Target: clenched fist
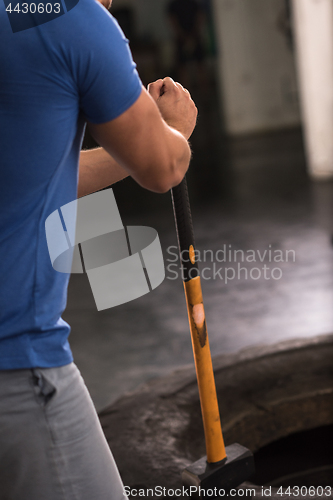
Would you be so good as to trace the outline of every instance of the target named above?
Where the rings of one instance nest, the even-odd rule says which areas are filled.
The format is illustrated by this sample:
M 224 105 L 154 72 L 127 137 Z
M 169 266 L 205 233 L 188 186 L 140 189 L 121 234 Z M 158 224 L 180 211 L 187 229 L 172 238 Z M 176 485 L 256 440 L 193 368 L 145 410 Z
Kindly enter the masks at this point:
M 170 126 L 177 130 L 188 140 L 195 128 L 198 111 L 195 104 L 191 98 L 190 93 L 179 84 L 169 77 L 162 79 L 160 79 L 148 85 L 148 91 L 156 103 L 165 122 Z

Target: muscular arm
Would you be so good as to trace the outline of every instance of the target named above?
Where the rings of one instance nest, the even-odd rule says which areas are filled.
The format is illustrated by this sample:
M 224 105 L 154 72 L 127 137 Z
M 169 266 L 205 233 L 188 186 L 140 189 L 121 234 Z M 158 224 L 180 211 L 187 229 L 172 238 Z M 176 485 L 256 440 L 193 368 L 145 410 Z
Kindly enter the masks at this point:
M 129 109 L 117 118 L 104 124 L 88 124 L 90 132 L 95 139 L 105 150 L 98 153 L 90 153 L 90 159 L 99 154 L 101 161 L 99 171 L 105 173 L 100 176 L 100 180 L 105 176 L 107 186 L 110 180 L 116 181 L 126 176 L 125 172 L 130 175 L 144 188 L 157 192 L 166 192 L 181 181 L 188 167 L 191 154 L 187 139 L 191 134 L 195 125 L 197 110 L 188 93 L 169 78 L 153 83 L 150 92 L 152 96 L 143 88 L 140 97 Z M 80 180 L 79 193 L 93 192 L 94 188 L 88 187 L 94 168 L 92 164 L 88 166 L 89 154 L 82 153 L 82 177 L 80 160 Z M 108 168 L 113 170 L 112 175 L 106 174 Z M 160 97 L 160 91 L 163 86 L 165 92 Z M 101 188 L 96 175 L 97 189 Z M 111 155 L 111 159 L 107 158 L 106 151 Z M 87 182 L 84 188 L 84 178 Z
M 102 148 L 92 149 L 93 150 L 81 151 L 80 157 L 79 170 L 78 198 L 94 192 L 111 185 L 123 179 L 130 174 L 123 168 Z

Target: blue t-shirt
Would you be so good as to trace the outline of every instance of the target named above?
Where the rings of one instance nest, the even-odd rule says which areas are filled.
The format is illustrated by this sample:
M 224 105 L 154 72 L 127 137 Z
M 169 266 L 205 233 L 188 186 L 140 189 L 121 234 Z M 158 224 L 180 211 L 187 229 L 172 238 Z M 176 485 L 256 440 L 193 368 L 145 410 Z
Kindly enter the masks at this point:
M 70 326 L 60 318 L 66 304 L 69 275 L 55 271 L 51 264 L 46 241 L 45 220 L 55 210 L 77 198 L 78 162 L 85 122 L 103 123 L 115 118 L 128 109 L 139 97 L 142 87 L 126 39 L 113 17 L 96 0 L 80 0 L 74 8 L 49 22 L 25 29 L 12 23 L 14 12 L 9 16 L 5 9 L 9 1 L 0 0 L 0 369 L 61 366 L 71 362 L 72 356 L 68 342 Z M 12 10 L 18 2 L 14 0 L 11 5 Z

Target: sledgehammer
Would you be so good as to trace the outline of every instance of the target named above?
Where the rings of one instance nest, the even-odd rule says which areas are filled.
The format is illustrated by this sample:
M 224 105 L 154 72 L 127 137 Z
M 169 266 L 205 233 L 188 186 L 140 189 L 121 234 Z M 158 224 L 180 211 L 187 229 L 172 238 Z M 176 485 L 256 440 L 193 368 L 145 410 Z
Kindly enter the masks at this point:
M 198 264 L 196 260 L 192 220 L 186 181 L 185 177 L 182 182 L 171 190 L 181 263 L 183 270 L 183 278 L 192 342 L 206 445 L 206 455 L 185 469 L 182 473 L 182 478 L 184 486 L 192 487 L 190 491 L 197 497 L 205 496 L 204 491 L 213 490 L 216 496 L 225 494 L 246 480 L 254 471 L 254 462 L 252 452 L 237 443 L 225 447 L 222 432 L 215 383 L 209 344 L 205 316 Z

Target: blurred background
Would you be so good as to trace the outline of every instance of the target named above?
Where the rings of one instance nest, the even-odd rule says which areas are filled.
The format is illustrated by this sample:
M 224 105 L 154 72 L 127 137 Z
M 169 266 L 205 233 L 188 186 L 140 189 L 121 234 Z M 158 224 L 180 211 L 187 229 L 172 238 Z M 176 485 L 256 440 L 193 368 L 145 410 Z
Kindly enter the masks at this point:
M 187 177 L 192 208 L 196 246 L 200 253 L 204 299 L 212 354 L 228 353 L 259 344 L 272 344 L 284 339 L 331 333 L 333 329 L 333 219 L 333 6 L 330 0 L 156 0 L 113 0 L 111 11 L 127 36 L 143 85 L 169 74 L 188 88 L 199 110 L 198 123 L 191 139 L 193 157 Z M 70 341 L 75 360 L 84 377 L 98 410 L 149 379 L 162 376 L 176 368 L 193 362 L 185 301 L 176 247 L 177 243 L 170 194 L 158 195 L 144 190 L 127 178 L 113 187 L 124 225 L 149 225 L 158 231 L 165 259 L 166 279 L 156 290 L 132 302 L 104 311 L 97 311 L 86 275 L 71 275 L 68 305 L 63 317 L 72 327 Z M 87 134 L 83 148 L 96 147 L 94 141 Z

